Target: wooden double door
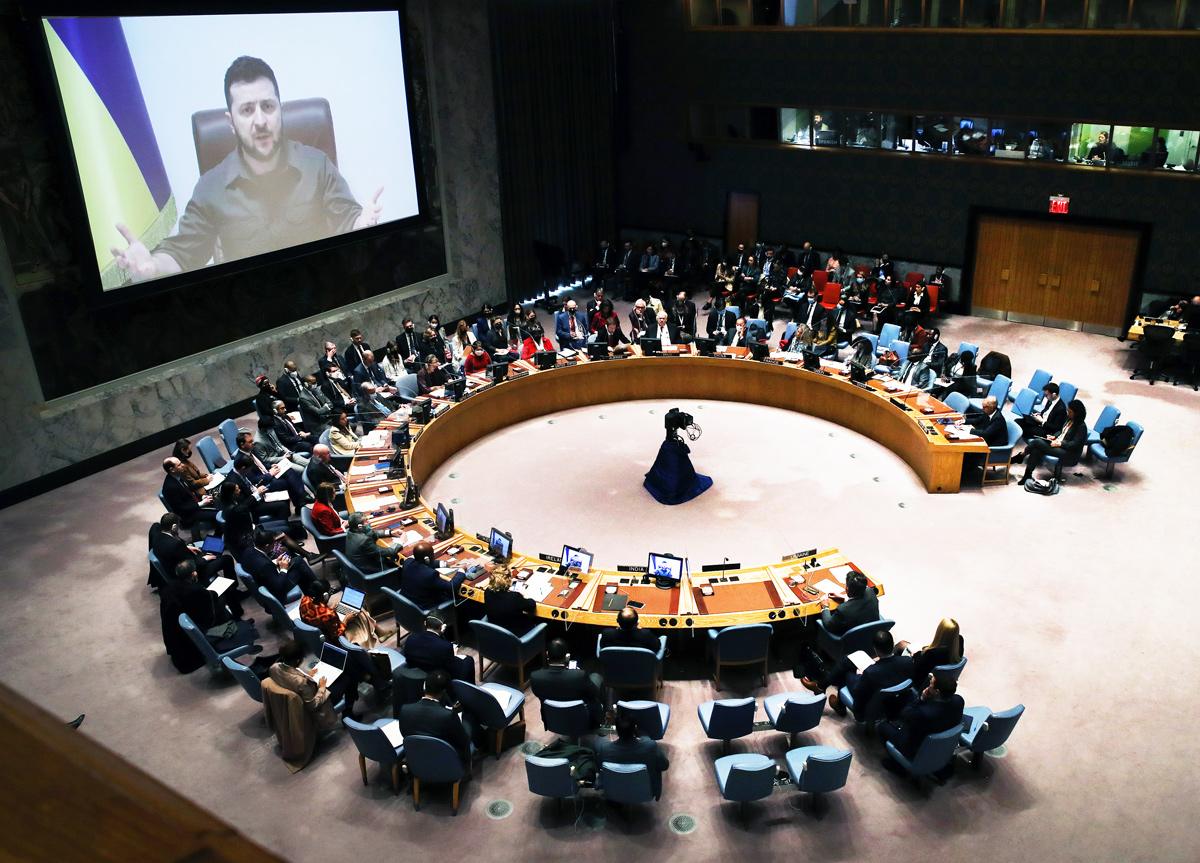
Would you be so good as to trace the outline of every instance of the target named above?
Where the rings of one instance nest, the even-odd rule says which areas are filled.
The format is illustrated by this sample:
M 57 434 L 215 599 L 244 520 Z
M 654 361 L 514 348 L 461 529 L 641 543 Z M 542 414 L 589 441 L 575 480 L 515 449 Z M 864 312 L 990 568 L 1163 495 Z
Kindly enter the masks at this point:
M 985 214 L 978 218 L 972 284 L 972 313 L 1021 322 L 1115 334 L 1119 332 L 1125 320 L 1142 233 L 1132 228 L 1088 225 Z

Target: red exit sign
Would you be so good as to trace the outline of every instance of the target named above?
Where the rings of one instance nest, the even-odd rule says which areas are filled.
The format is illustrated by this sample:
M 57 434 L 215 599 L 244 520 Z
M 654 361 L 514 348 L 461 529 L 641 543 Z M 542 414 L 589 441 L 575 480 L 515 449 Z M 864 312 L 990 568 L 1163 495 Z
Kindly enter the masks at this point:
M 1067 214 L 1069 211 L 1070 198 L 1066 196 L 1055 195 L 1049 197 L 1049 212 L 1056 214 Z

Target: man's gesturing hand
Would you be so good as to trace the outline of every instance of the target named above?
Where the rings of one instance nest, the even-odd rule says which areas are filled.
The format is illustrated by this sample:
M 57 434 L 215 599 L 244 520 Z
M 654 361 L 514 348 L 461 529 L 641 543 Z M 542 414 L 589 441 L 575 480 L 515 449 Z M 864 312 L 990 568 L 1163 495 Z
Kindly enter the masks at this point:
M 375 193 L 370 203 L 364 206 L 354 224 L 354 229 L 358 229 L 375 225 L 378 223 L 382 210 L 382 206 L 379 201 L 384 189 L 380 186 Z
M 150 252 L 142 242 L 136 238 L 130 229 L 124 223 L 117 223 L 116 228 L 128 244 L 126 249 L 122 250 L 116 247 L 109 248 L 118 266 L 129 274 L 133 282 L 155 277 L 158 273 L 157 267 Z

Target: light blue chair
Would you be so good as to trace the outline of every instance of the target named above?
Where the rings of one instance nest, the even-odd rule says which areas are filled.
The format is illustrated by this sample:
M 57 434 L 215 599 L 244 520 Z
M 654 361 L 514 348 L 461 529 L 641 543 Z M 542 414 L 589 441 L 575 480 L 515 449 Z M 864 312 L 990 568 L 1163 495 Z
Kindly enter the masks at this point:
M 645 764 L 629 764 L 609 762 L 601 762 L 597 785 L 607 801 L 622 804 L 628 807 L 636 804 L 647 803 L 656 799 L 653 794 L 649 770 Z
M 255 702 L 262 704 L 263 700 L 261 682 L 258 676 L 251 667 L 242 664 L 227 656 L 222 656 L 221 663 L 224 668 L 239 684 L 243 689 Z
M 404 737 L 404 752 L 412 783 L 413 808 L 419 811 L 422 784 L 452 784 L 452 806 L 454 816 L 458 813 L 461 782 L 468 773 L 468 767 L 450 744 L 440 739 L 423 735 L 412 735 Z
M 230 462 L 234 459 L 237 449 L 236 439 L 238 432 L 238 428 L 236 423 L 232 418 L 227 418 L 220 423 L 218 427 L 218 431 L 220 435 Z
M 417 375 L 411 373 L 402 376 L 396 380 L 397 396 L 403 402 L 410 402 L 417 398 L 419 391 L 417 380 Z
M 198 628 L 186 613 L 180 613 L 178 620 L 180 627 L 202 655 L 209 670 L 214 675 L 218 675 L 226 671 L 222 661 L 225 658 L 235 659 L 253 652 L 253 645 L 241 645 L 223 653 L 218 653 L 203 633 Z
M 308 653 L 319 657 L 322 647 L 325 642 L 324 634 L 318 629 L 298 619 L 294 619 L 292 623 L 292 629 L 296 639 L 303 645 Z
M 342 721 L 358 751 L 358 759 L 363 785 L 368 785 L 366 761 L 370 760 L 379 763 L 382 768 L 390 768 L 391 784 L 393 792 L 398 794 L 399 786 L 400 768 L 405 756 L 405 748 L 403 742 L 398 746 L 393 746 L 382 728 L 394 720 L 387 718 L 381 718 L 370 724 L 364 724 L 346 716 Z
M 1046 384 L 1052 379 L 1052 374 L 1042 369 L 1037 369 L 1031 377 L 1026 389 L 1032 390 L 1035 395 L 1035 399 L 1040 398 L 1042 390 Z M 1011 393 L 1009 397 L 1013 401 Z
M 954 391 L 947 394 L 943 401 L 950 408 L 957 413 L 964 414 L 968 411 L 970 405 L 968 397 L 958 391 Z
M 851 628 L 839 636 L 829 632 L 819 617 L 816 622 L 817 630 L 817 645 L 826 655 L 835 660 L 840 659 L 858 650 L 873 654 L 873 639 L 877 631 L 890 631 L 895 625 L 895 621 L 883 619 L 869 622 Z
M 990 447 L 981 478 L 981 487 L 996 484 L 1008 485 L 1013 451 L 1023 434 L 1021 427 L 1014 420 L 1006 418 L 1007 441 L 1004 445 Z M 993 470 L 1003 469 L 1003 475 L 996 479 L 992 474 Z
M 956 663 L 935 666 L 932 672 L 934 676 L 941 680 L 951 680 L 957 683 L 967 663 L 967 657 L 964 656 Z
M 534 794 L 556 800 L 561 812 L 562 801 L 567 799 L 576 800 L 579 795 L 579 786 L 571 772 L 569 761 L 565 758 L 547 758 L 534 755 L 527 755 L 525 760 L 528 788 Z
M 749 337 L 755 329 L 759 332 L 758 338 L 768 338 L 772 328 L 768 324 L 767 320 L 760 318 L 753 318 L 746 321 L 746 331 Z
M 209 473 L 216 473 L 227 474 L 233 467 L 232 461 L 221 457 L 216 443 L 210 436 L 206 435 L 196 440 L 196 448 Z
M 1034 404 L 1039 394 L 1030 388 L 1023 388 L 1016 396 L 1007 412 L 1011 417 L 1022 417 L 1027 416 L 1032 413 Z
M 588 706 L 581 700 L 566 701 L 545 700 L 541 702 L 541 715 L 545 729 L 549 732 L 566 737 L 576 743 L 581 736 L 593 730 Z
M 857 723 L 871 729 L 884 718 L 884 707 L 888 700 L 905 692 L 913 686 L 911 679 L 906 679 L 890 687 L 883 688 L 875 693 L 862 711 L 853 714 Z M 838 693 L 840 702 L 849 710 L 854 711 L 855 703 L 851 690 L 846 686 L 842 686 Z
M 618 714 L 626 715 L 633 719 L 637 726 L 639 732 L 657 741 L 664 737 L 669 724 L 671 712 L 669 705 L 661 702 L 646 700 L 634 700 L 632 701 L 618 701 L 616 707 Z
M 727 699 L 704 702 L 698 705 L 697 710 L 699 719 L 706 736 L 710 739 L 723 741 L 724 751 L 728 753 L 731 740 L 750 735 L 754 730 L 754 718 L 756 710 L 756 700 L 750 697 L 739 699 Z
M 982 397 L 969 399 L 969 404 L 976 410 L 982 410 L 983 399 L 989 396 L 995 397 L 998 405 L 1003 406 L 1006 402 L 1012 383 L 1011 379 L 1004 375 L 997 375 L 995 379 L 991 381 L 986 394 Z M 987 379 L 979 379 L 982 381 Z
M 895 340 L 899 339 L 901 334 L 901 329 L 898 324 L 890 323 L 886 323 L 880 329 L 875 346 L 875 353 L 877 357 L 882 353 L 882 349 L 886 349 Z
M 745 803 L 767 798 L 773 793 L 777 767 L 775 761 L 767 756 L 756 753 L 739 753 L 720 757 L 714 763 L 714 770 L 718 786 L 723 800 L 739 803 L 739 815 L 745 819 Z
M 1132 421 L 1126 424 L 1133 430 L 1133 438 L 1127 451 L 1118 455 L 1109 455 L 1103 444 L 1099 442 L 1092 444 L 1088 450 L 1092 457 L 1105 463 L 1107 467 L 1104 478 L 1112 478 L 1115 465 L 1128 462 L 1133 452 L 1140 440 L 1144 430 L 1141 424 Z
M 1100 434 L 1107 429 L 1115 425 L 1121 416 L 1121 411 L 1113 405 L 1106 405 L 1102 410 L 1094 426 L 1089 429 L 1087 441 L 1088 446 L 1100 442 Z
M 451 680 L 451 690 L 462 704 L 464 709 L 474 716 L 480 727 L 494 734 L 495 756 L 499 758 L 503 742 L 504 731 L 516 716 L 524 717 L 524 692 L 501 684 L 488 682 L 478 685 L 460 680 Z
M 977 366 L 981 358 L 978 346 L 967 342 L 960 342 L 957 352 L 960 355 L 965 352 L 970 352 L 972 355 L 975 363 Z
M 841 789 L 846 783 L 853 752 L 820 745 L 791 749 L 785 756 L 785 765 L 795 791 L 811 794 L 813 811 L 817 808 L 820 795 Z
M 335 548 L 330 551 L 342 566 L 346 582 L 352 587 L 363 592 L 369 597 L 377 594 L 385 587 L 389 587 L 395 590 L 399 590 L 399 567 L 389 567 L 374 573 L 365 573 L 349 560 L 343 552 Z
M 986 752 L 994 750 L 1006 743 L 1025 709 L 1023 703 L 1007 710 L 993 714 L 989 708 L 981 706 L 965 708 L 963 728 L 958 741 L 972 753 L 972 766 L 977 768 L 981 766 L 983 756 Z
M 814 694 L 806 691 L 780 693 L 769 696 L 764 700 L 764 710 L 773 728 L 787 735 L 789 745 L 794 745 L 794 735 L 817 728 L 821 720 L 826 701 L 825 694 Z
M 863 331 L 859 331 L 854 334 L 851 344 L 860 339 L 863 339 L 869 342 L 874 356 L 877 352 L 879 340 L 878 335 Z
M 919 782 L 921 778 L 929 776 L 942 770 L 950 764 L 959 741 L 959 737 L 962 732 L 962 725 L 957 725 L 952 728 L 937 734 L 929 735 L 923 740 L 914 757 L 910 760 L 890 741 L 884 742 L 887 752 L 908 774 L 913 780 Z
M 1060 384 L 1059 396 L 1064 405 L 1069 405 L 1069 403 L 1077 397 L 1078 389 L 1074 384 L 1065 381 Z
M 661 672 L 662 664 L 659 655 L 649 649 L 628 647 L 609 647 L 601 650 L 598 656 L 606 689 L 612 692 L 632 691 L 641 692 L 648 691 L 656 693 L 661 686 Z
M 148 550 L 148 560 L 151 567 L 161 580 L 164 585 L 170 585 L 173 579 L 169 577 L 164 566 L 152 550 Z
M 286 607 L 264 587 L 260 586 L 257 589 L 257 598 L 259 602 L 270 615 L 277 629 L 285 634 L 293 632 L 293 622 Z M 289 603 L 298 602 L 300 597 L 292 598 L 293 593 L 300 594 L 299 587 L 293 587 L 289 594 Z
M 659 662 L 665 658 L 667 635 L 659 635 L 659 646 L 655 654 Z M 596 657 L 599 658 L 603 636 L 603 632 L 597 634 L 596 649 Z
M 894 371 L 898 371 L 900 366 L 907 360 L 909 349 L 909 342 L 898 339 L 894 339 L 888 344 L 888 348 L 896 354 L 899 359 L 899 364 L 895 366 L 879 363 L 874 368 L 877 373 L 890 373 Z
M 502 627 L 488 622 L 486 617 L 480 620 L 471 620 L 469 625 L 474 633 L 477 647 L 481 659 L 493 663 L 492 668 L 499 666 L 516 668 L 519 686 L 522 690 L 526 687 L 525 668 L 530 662 L 543 656 L 545 649 L 545 622 L 540 622 L 522 636 L 518 636 Z M 491 669 L 481 669 L 480 679 Z
M 761 665 L 762 686 L 767 685 L 770 644 L 773 628 L 767 623 L 729 626 L 719 630 L 708 628 L 708 647 L 714 661 L 714 683 L 718 690 L 721 686 L 721 669 L 726 666 L 734 666 Z
M 404 656 L 396 649 L 378 645 L 369 651 L 350 641 L 343 635 L 338 637 L 338 645 L 349 654 L 347 663 L 355 663 L 363 677 L 370 680 L 378 693 L 382 690 L 393 685 L 398 673 L 406 664 Z M 385 655 L 388 660 L 389 670 L 387 680 L 381 679 L 379 667 L 371 655 Z
M 789 322 L 785 327 L 780 343 L 781 345 L 789 343 L 798 328 L 797 322 Z
M 735 319 L 741 315 L 741 311 L 739 306 L 732 305 L 726 306 L 725 311 L 732 314 Z

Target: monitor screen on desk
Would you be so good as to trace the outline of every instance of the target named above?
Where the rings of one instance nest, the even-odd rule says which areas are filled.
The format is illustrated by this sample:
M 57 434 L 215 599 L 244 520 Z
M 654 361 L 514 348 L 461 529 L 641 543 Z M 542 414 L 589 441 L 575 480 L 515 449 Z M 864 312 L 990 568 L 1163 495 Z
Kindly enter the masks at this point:
M 590 570 L 593 559 L 593 555 L 585 550 L 567 545 L 564 545 L 562 551 L 562 564 L 565 569 L 577 570 L 580 574 L 587 574 Z
M 435 512 L 436 529 L 439 535 L 444 535 L 453 530 L 453 511 L 446 508 L 444 504 L 438 502 Z
M 205 15 L 43 17 L 40 24 L 86 220 L 87 261 L 103 292 L 219 267 L 316 243 L 329 244 L 350 233 L 420 216 L 418 165 L 414 152 L 400 15 L 395 10 Z
M 647 575 L 662 581 L 672 581 L 678 583 L 682 578 L 686 570 L 686 563 L 684 559 L 670 555 L 650 553 L 648 556 Z
M 502 532 L 495 528 L 491 528 L 489 543 L 489 553 L 497 562 L 506 562 L 511 558 L 512 550 L 512 538 L 511 534 Z

